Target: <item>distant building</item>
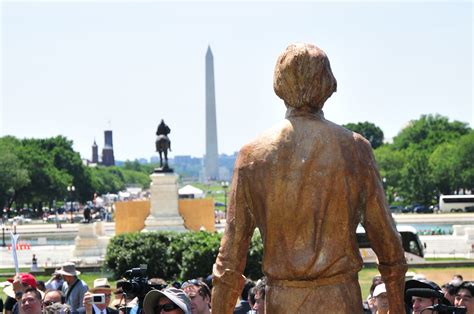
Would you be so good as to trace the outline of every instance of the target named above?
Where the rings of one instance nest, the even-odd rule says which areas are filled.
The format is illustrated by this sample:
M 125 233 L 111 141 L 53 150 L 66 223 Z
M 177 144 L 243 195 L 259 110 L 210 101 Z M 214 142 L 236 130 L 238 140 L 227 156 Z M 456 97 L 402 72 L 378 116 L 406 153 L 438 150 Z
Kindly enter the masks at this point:
M 95 140 L 94 139 L 94 143 L 92 147 L 92 158 L 91 162 L 95 164 L 97 164 L 99 163 L 98 152 L 98 147 Z
M 113 148 L 112 131 L 107 129 L 104 133 L 105 140 L 104 147 L 102 151 L 102 164 L 105 166 L 114 166 L 115 164 L 114 153 Z
M 92 146 L 92 160 L 87 160 L 87 164 L 91 166 L 99 164 L 106 166 L 113 166 L 116 164 L 114 156 L 113 146 L 112 131 L 107 129 L 104 133 L 105 140 L 104 147 L 102 150 L 102 159 L 103 160 L 99 161 L 98 152 L 98 146 L 95 140 Z

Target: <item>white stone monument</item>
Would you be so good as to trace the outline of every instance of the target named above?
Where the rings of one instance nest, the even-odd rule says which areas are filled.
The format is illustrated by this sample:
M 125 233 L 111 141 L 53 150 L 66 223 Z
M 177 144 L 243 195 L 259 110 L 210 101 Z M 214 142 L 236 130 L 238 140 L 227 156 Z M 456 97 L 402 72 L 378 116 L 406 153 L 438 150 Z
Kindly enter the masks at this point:
M 97 260 L 102 259 L 106 252 L 106 250 L 110 237 L 106 236 L 103 229 L 104 226 L 102 221 L 91 223 L 82 223 L 78 225 L 78 234 L 75 239 L 75 246 L 73 252 L 73 256 L 78 259 L 81 259 L 86 261 L 91 260 Z
M 163 230 L 174 231 L 185 231 L 184 221 L 179 213 L 178 204 L 178 189 L 177 182 L 179 176 L 172 172 L 156 172 L 149 176 L 152 181 L 150 187 L 151 200 L 150 201 L 150 214 L 145 221 L 145 227 L 142 232 Z

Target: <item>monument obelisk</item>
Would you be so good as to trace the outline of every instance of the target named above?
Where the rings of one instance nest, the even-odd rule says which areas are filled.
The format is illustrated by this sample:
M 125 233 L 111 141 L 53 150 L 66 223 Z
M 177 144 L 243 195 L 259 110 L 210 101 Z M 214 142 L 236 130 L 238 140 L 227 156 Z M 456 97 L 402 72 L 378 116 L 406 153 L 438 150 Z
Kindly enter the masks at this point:
M 206 153 L 204 163 L 204 172 L 205 180 L 214 180 L 218 179 L 218 150 L 217 135 L 216 112 L 215 90 L 214 77 L 214 72 L 213 55 L 210 46 L 208 46 L 205 59 L 206 66 L 205 70 L 206 82 L 206 89 L 205 93 L 206 101 Z

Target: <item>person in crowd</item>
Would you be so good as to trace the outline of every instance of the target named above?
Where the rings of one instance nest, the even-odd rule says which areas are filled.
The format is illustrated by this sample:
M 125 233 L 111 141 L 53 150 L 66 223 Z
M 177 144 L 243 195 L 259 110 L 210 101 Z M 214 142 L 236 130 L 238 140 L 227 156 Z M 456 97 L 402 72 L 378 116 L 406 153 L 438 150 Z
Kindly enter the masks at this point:
M 158 313 L 177 314 L 191 314 L 191 301 L 183 290 L 171 287 L 163 290 L 152 290 L 145 295 L 144 302 L 144 312 L 148 314 Z
M 4 293 L 8 296 L 7 297 L 4 304 L 4 313 L 7 314 L 12 314 L 13 312 L 13 308 L 17 301 L 14 293 L 12 289 L 13 296 L 7 294 L 9 293 L 5 292 L 5 289 L 3 289 Z
M 117 310 L 109 306 L 111 300 L 111 296 L 114 289 L 110 285 L 107 278 L 98 278 L 94 280 L 93 288 L 86 292 L 83 299 L 83 305 L 87 314 L 92 314 L 90 313 L 99 314 L 117 314 L 118 312 Z M 105 302 L 101 304 L 91 304 L 93 294 L 105 294 Z
M 37 288 L 37 283 L 36 278 L 32 275 L 28 273 L 20 273 L 7 281 L 13 282 L 11 286 L 7 286 L 8 290 L 13 288 L 13 292 L 7 291 L 7 295 L 14 295 L 17 302 L 13 305 L 12 310 L 12 314 L 18 314 L 20 305 L 18 302 L 21 301 L 22 296 L 24 292 L 28 289 L 32 288 L 36 290 Z M 41 296 L 40 299 L 41 301 Z
M 64 281 L 61 291 L 65 294 L 65 303 L 69 305 L 72 313 L 76 313 L 80 309 L 83 307 L 83 300 L 85 293 L 89 290 L 87 284 L 82 280 L 78 278 L 80 272 L 76 268 L 74 263 L 68 262 L 55 272 L 63 277 Z
M 435 283 L 431 281 L 427 280 L 408 280 L 405 284 L 405 301 L 409 306 L 410 304 L 413 314 L 421 314 L 444 313 L 446 312 L 435 310 L 438 305 L 451 305 L 449 301 L 445 298 L 442 292 L 440 287 Z
M 466 309 L 467 314 L 474 314 L 474 282 L 470 281 L 464 281 L 457 287 L 456 288 L 455 295 L 455 299 L 454 303 L 455 307 L 465 307 Z
M 40 293 L 37 289 L 33 288 L 27 288 L 23 293 L 22 295 L 20 307 L 20 313 L 23 314 L 42 314 L 42 297 Z
M 248 300 L 249 292 L 255 285 L 256 284 L 252 281 L 247 279 L 244 285 L 244 287 L 241 294 L 239 303 L 234 310 L 234 314 L 244 314 L 251 310 L 251 307 Z
M 373 314 L 377 312 L 377 307 L 375 302 L 375 298 L 373 295 L 375 289 L 377 285 L 383 283 L 381 275 L 377 275 L 372 278 L 372 284 L 369 290 L 369 294 L 367 298 L 367 300 L 364 305 L 364 309 L 365 313 L 369 314 Z
M 44 293 L 46 291 L 45 282 L 41 280 L 37 280 L 37 290 L 42 291 Z
M 453 305 L 454 305 L 454 301 L 455 297 L 456 286 L 451 283 L 446 283 L 441 286 L 442 292 L 443 293 L 445 298 Z
M 248 295 L 248 299 L 249 305 L 251 309 L 249 312 L 250 314 L 254 314 L 256 312 L 253 310 L 255 303 L 255 287 L 252 287 L 249 291 Z
M 43 314 L 70 314 L 71 312 L 70 306 L 68 304 L 54 303 L 52 304 L 47 306 L 43 306 Z
M 53 275 L 45 284 L 46 290 L 61 290 L 61 289 L 63 285 L 64 281 L 61 275 L 56 272 L 60 269 L 57 269 L 53 274 Z
M 253 306 L 253 310 L 258 314 L 264 314 L 265 312 L 265 297 L 266 279 L 264 278 L 259 280 L 254 288 L 253 288 L 255 292 L 255 302 Z
M 43 304 L 44 306 L 48 306 L 53 304 L 56 303 L 63 304 L 64 302 L 64 296 L 61 291 L 57 290 L 47 290 L 44 295 L 43 298 Z
M 207 285 L 207 284 L 200 280 L 193 279 L 186 282 L 182 284 L 182 289 L 187 295 L 191 301 L 191 310 L 192 314 L 210 314 L 211 291 Z
M 463 276 L 460 274 L 455 274 L 454 276 L 453 274 L 452 280 L 455 280 L 463 282 L 464 280 Z
M 389 308 L 387 293 L 386 288 L 384 283 L 380 283 L 380 284 L 376 286 L 373 292 L 373 296 L 375 300 L 376 312 L 374 313 L 379 314 L 388 314 Z

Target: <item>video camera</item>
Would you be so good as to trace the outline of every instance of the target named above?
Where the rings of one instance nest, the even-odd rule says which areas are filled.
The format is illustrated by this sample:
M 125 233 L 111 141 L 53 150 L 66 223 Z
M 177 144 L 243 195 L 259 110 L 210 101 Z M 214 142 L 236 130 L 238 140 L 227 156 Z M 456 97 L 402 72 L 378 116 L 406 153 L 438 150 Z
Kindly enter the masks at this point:
M 143 303 L 146 294 L 151 290 L 160 290 L 167 286 L 150 284 L 146 275 L 147 267 L 146 265 L 142 265 L 138 268 L 133 268 L 124 272 L 123 277 L 128 281 L 122 282 L 122 289 L 125 294 L 129 294 L 134 296 L 138 298 L 139 312 L 140 314 Z

